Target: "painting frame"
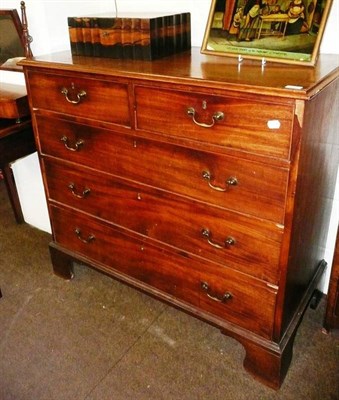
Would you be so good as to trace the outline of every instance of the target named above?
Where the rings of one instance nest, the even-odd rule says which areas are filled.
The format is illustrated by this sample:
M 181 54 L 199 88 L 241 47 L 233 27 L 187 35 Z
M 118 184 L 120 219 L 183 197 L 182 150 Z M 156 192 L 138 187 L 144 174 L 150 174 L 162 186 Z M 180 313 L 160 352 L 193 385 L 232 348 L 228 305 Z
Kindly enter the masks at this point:
M 237 57 L 239 62 L 245 59 L 260 60 L 263 65 L 270 61 L 282 63 L 310 66 L 314 66 L 318 58 L 320 46 L 333 0 L 212 0 L 203 41 L 201 48 L 201 53 L 222 56 Z

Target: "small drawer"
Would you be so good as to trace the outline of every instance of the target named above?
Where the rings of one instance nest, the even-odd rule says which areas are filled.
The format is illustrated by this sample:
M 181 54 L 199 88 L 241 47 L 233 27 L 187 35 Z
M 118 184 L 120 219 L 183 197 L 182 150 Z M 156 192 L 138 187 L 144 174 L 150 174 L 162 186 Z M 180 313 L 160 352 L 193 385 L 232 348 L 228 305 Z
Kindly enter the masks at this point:
M 54 237 L 55 241 L 67 249 L 90 259 L 104 266 L 105 270 L 111 269 L 134 278 L 163 292 L 194 305 L 198 305 L 199 299 L 199 294 L 197 290 L 197 276 L 188 272 L 186 267 L 187 259 L 178 256 L 167 251 L 143 242 L 73 210 L 67 210 L 56 207 L 50 206 L 51 217 Z
M 122 134 L 107 130 L 69 122 L 59 119 L 36 116 L 38 137 L 42 153 L 70 161 L 162 189 L 228 209 L 270 220 L 283 224 L 285 207 L 286 191 L 289 174 L 288 169 L 279 168 L 265 164 L 199 151 Z
M 286 104 L 274 104 L 262 101 L 257 101 L 227 97 L 216 96 L 144 87 L 135 87 L 137 129 L 144 130 L 161 134 L 175 136 L 192 141 L 196 141 L 221 147 L 238 150 L 281 159 L 289 159 L 290 155 L 292 125 L 293 121 L 293 106 Z
M 127 84 L 123 84 L 114 82 L 101 80 L 84 78 L 75 76 L 44 74 L 29 71 L 28 75 L 29 89 L 33 108 L 48 110 L 73 116 L 94 119 L 129 127 L 131 126 Z
M 199 307 L 203 310 L 251 331 L 269 339 L 272 337 L 276 301 L 276 296 L 278 287 L 270 287 L 266 283 L 228 269 L 214 269 L 214 271 L 208 272 L 201 272 L 199 285 L 200 299 Z
M 277 283 L 279 278 L 279 270 L 280 244 L 282 239 L 283 229 L 277 227 L 274 223 L 242 215 L 198 202 L 115 177 L 98 173 L 79 167 L 45 159 L 44 166 L 47 178 L 48 193 L 50 200 L 73 207 L 144 236 L 177 248 L 182 251 L 228 266 L 272 283 Z

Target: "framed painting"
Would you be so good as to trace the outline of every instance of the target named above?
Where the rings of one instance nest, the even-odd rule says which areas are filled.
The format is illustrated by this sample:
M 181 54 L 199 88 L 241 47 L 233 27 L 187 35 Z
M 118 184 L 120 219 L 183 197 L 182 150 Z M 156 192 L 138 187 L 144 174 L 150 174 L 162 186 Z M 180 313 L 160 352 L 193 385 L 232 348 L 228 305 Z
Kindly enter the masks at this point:
M 244 58 L 260 59 L 262 63 L 270 61 L 313 66 L 316 62 L 319 52 L 319 48 L 332 2 L 332 0 L 212 0 L 211 6 L 201 51 L 202 53 L 237 57 L 240 61 Z

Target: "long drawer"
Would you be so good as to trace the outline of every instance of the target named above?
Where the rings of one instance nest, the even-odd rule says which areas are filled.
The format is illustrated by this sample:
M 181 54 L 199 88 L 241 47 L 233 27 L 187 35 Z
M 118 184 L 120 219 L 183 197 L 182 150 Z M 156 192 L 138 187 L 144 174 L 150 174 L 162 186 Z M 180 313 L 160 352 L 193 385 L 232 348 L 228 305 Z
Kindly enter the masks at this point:
M 232 212 L 157 190 L 135 183 L 104 174 L 95 173 L 94 171 L 53 160 L 45 159 L 44 166 L 47 178 L 48 194 L 51 200 L 76 208 L 143 235 L 178 248 L 184 251 L 234 268 L 272 283 L 277 283 L 279 275 L 279 268 L 280 244 L 282 237 L 283 229 L 277 227 L 274 223 L 236 214 Z
M 28 75 L 29 89 L 33 108 L 48 110 L 60 113 L 68 114 L 74 116 L 94 119 L 129 127 L 131 126 L 127 84 L 103 80 L 83 78 L 72 75 L 69 76 L 65 75 L 61 76 L 57 75 L 36 73 L 29 71 Z
M 229 97 L 213 96 L 203 94 L 136 86 L 135 90 L 136 104 L 136 128 L 166 135 L 176 136 L 187 139 L 257 154 L 284 159 L 290 159 L 291 135 L 293 124 L 293 106 L 289 104 L 274 104 Z
M 283 224 L 284 218 L 286 191 L 289 173 L 287 169 L 278 168 L 268 165 L 210 153 L 192 150 L 177 146 L 117 133 L 113 131 L 91 127 L 62 120 L 36 116 L 38 137 L 42 154 L 46 154 L 147 184 L 159 188 L 170 191 L 228 209 L 270 220 Z
M 275 312 L 277 288 L 268 286 L 259 280 L 251 279 L 239 273 L 235 276 L 231 277 L 227 269 L 217 268 L 210 268 L 207 264 L 205 270 L 201 271 L 199 278 L 200 290 L 199 304 L 200 308 L 217 316 L 227 320 L 261 335 L 267 338 L 271 338 Z M 234 279 L 232 282 L 229 278 Z
M 145 283 L 177 298 L 188 302 L 197 306 L 199 302 L 199 294 L 196 289 L 196 276 L 187 272 L 185 264 L 186 260 L 178 259 L 167 252 L 121 232 L 80 213 L 73 210 L 65 210 L 52 205 L 50 208 L 53 232 L 55 241 L 69 250 L 76 252 L 97 262 Z
M 66 248 L 99 263 L 133 277 L 179 299 L 201 308 L 201 309 L 266 337 L 271 337 L 274 315 L 276 293 L 262 281 L 250 277 L 228 268 L 220 268 L 217 278 L 206 269 L 206 264 L 191 259 L 188 263 L 188 258 L 174 251 L 170 252 L 112 228 L 76 211 L 50 206 L 51 211 L 55 241 Z M 205 284 L 213 286 L 206 288 Z M 211 270 L 216 270 L 214 265 Z

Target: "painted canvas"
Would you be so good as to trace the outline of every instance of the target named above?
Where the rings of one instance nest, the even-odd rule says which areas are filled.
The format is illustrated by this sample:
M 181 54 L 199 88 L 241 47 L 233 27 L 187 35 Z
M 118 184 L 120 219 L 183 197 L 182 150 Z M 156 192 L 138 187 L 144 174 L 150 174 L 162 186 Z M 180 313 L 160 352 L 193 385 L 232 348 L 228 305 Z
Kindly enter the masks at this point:
M 265 62 L 270 60 L 279 62 L 314 65 L 318 55 L 321 40 L 332 2 L 332 0 L 213 0 L 210 11 L 201 52 L 207 54 L 211 53 L 220 55 L 235 56 L 239 58 L 252 58 L 259 59 Z

